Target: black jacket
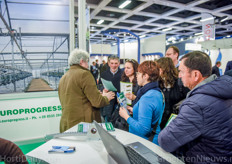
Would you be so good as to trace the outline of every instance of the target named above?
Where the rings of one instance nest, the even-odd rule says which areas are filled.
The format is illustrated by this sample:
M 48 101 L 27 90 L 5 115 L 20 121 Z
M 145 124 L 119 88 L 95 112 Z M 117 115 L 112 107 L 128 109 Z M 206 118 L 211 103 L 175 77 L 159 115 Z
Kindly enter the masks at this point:
M 160 126 L 162 130 L 165 126 L 171 114 L 174 113 L 173 110 L 173 106 L 182 100 L 186 98 L 186 96 L 189 91 L 189 89 L 183 86 L 183 82 L 182 84 L 181 79 L 176 79 L 174 86 L 171 88 L 163 88 L 162 91 L 165 97 L 165 107 L 161 123 Z
M 219 69 L 216 65 L 212 67 L 212 74 L 216 74 L 219 78 L 220 74 Z
M 99 76 L 105 80 L 111 81 L 116 89 L 117 89 L 117 92 L 120 92 L 120 84 L 121 76 L 122 72 L 120 68 L 118 68 L 118 72 L 117 73 L 113 75 L 110 70 L 110 67 Z M 102 83 L 100 79 L 99 84 L 103 84 Z

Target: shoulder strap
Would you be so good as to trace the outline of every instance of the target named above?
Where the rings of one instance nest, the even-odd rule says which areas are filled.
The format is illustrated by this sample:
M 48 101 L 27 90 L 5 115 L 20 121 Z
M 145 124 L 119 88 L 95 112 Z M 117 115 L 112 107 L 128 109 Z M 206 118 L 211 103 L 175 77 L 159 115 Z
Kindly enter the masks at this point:
M 148 139 L 148 140 L 152 142 L 155 134 L 156 134 L 156 130 L 160 119 L 162 119 L 162 117 L 159 119 L 158 119 L 154 126 L 150 136 Z M 164 109 L 165 102 L 165 98 L 163 93 L 159 88 L 160 93 L 161 92 L 163 99 L 163 107 Z M 157 88 L 157 90 L 158 90 L 158 89 Z

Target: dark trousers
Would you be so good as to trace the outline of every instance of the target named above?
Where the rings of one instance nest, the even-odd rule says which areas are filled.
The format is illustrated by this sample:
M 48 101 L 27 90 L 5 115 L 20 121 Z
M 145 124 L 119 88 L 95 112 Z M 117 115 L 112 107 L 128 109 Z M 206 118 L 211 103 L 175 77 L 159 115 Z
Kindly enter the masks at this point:
M 114 100 L 111 100 L 109 105 L 106 106 L 101 108 L 100 110 L 101 112 L 101 116 L 104 118 L 105 122 L 111 122 L 112 120 L 112 114 L 114 111 L 117 105 L 117 103 L 116 99 L 112 99 Z

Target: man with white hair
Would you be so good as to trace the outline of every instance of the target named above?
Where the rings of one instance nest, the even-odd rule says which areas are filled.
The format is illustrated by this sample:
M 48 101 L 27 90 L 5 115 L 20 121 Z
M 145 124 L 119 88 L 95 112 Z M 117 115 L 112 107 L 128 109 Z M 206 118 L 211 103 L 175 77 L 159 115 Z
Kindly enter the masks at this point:
M 99 122 L 101 121 L 100 114 L 100 110 L 96 110 L 95 108 L 99 108 L 108 105 L 110 100 L 114 99 L 115 95 L 113 92 L 107 92 L 103 91 L 102 95 L 98 90 L 94 78 L 91 73 L 88 69 L 89 56 L 87 52 L 82 50 L 74 49 L 71 53 L 68 60 L 70 67 L 69 71 L 66 72 L 61 79 L 59 84 L 58 93 L 62 108 L 62 114 L 60 122 L 60 132 L 64 132 L 73 126 L 81 122 L 91 122 L 95 120 Z

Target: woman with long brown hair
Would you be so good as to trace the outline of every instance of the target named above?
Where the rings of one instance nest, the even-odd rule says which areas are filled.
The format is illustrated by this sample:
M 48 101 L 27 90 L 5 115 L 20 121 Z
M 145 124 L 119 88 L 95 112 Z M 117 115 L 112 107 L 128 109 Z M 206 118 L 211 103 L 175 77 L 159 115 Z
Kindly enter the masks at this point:
M 137 83 L 136 73 L 138 68 L 138 62 L 136 60 L 132 59 L 126 59 L 125 66 L 123 73 L 121 77 L 121 81 L 124 82 L 128 82 L 133 83 L 132 89 L 132 93 L 128 93 L 125 95 L 128 99 L 132 100 L 132 102 L 136 99 L 136 95 L 139 88 L 138 84 Z M 119 105 L 115 110 L 112 115 L 112 122 L 115 128 L 121 129 L 127 131 L 129 130 L 129 126 L 127 122 L 119 115 Z
M 126 59 L 124 71 L 122 75 L 121 80 L 123 82 L 128 82 L 133 83 L 132 92 L 132 94 L 128 93 L 125 96 L 129 99 L 133 101 L 134 100 L 135 100 L 137 92 L 139 88 L 138 83 L 137 85 L 136 71 L 137 73 L 138 65 L 139 65 L 137 61 L 133 59 Z
M 170 116 L 173 112 L 173 106 L 182 100 L 186 97 L 186 88 L 184 87 L 183 86 L 179 78 L 179 81 L 178 78 L 178 71 L 175 67 L 171 58 L 165 57 L 158 59 L 157 62 L 160 67 L 160 72 L 161 80 L 159 84 L 161 89 L 164 94 L 165 98 L 165 107 L 162 120 L 160 126 L 162 130 L 165 126 Z

